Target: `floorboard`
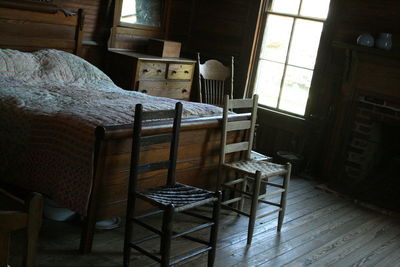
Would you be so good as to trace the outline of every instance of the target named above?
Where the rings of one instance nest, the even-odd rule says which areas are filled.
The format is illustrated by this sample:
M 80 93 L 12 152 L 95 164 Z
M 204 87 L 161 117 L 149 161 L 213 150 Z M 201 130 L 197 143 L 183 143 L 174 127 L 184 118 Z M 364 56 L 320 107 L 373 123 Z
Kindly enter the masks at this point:
M 287 204 L 287 210 L 281 233 L 276 232 L 277 214 L 258 219 L 256 223 L 252 246 L 246 246 L 248 218 L 225 210 L 221 212 L 221 221 L 217 254 L 215 265 L 224 267 L 233 266 L 400 266 L 400 224 L 398 220 L 358 206 L 349 200 L 316 189 L 313 181 L 296 178 L 291 181 Z M 63 266 L 122 266 L 123 227 L 109 231 L 96 231 L 93 253 L 86 255 L 80 255 L 77 250 L 80 236 L 80 222 L 58 222 L 45 220 L 39 239 L 37 265 L 46 267 Z M 23 232 L 17 232 L 12 236 L 11 255 L 11 267 L 21 266 L 24 237 Z M 200 246 L 189 241 L 180 239 L 173 244 L 173 256 L 182 255 Z M 158 266 L 155 262 L 132 250 L 131 258 L 133 266 Z M 190 267 L 207 265 L 207 255 L 201 255 L 177 265 Z M 177 216 L 174 226 L 178 231 L 194 224 L 194 220 L 187 216 Z M 156 252 L 158 248 L 158 240 L 148 242 L 147 248 Z M 203 230 L 193 235 L 204 239 L 208 238 L 208 230 Z M 274 208 L 260 203 L 260 213 L 266 212 Z M 160 216 L 147 220 L 157 226 L 160 221 Z M 205 207 L 197 211 L 207 215 L 212 209 Z M 137 236 L 142 235 L 146 233 L 138 227 L 134 229 Z M 271 196 L 268 201 L 278 201 L 279 196 Z

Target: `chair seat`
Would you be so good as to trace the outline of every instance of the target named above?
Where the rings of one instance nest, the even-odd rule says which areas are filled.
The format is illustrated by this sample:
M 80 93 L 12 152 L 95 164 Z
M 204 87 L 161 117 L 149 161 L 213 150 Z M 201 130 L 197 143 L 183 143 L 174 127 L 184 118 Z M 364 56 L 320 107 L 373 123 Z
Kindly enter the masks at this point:
M 234 170 L 248 174 L 253 174 L 257 171 L 261 171 L 261 177 L 262 179 L 267 178 L 274 176 L 286 174 L 288 170 L 287 169 L 285 165 L 283 165 L 272 163 L 267 161 L 263 161 L 251 159 L 247 160 L 225 163 L 222 165 L 226 167 L 234 169 Z
M 143 191 L 138 194 L 143 197 L 151 200 L 161 205 L 166 207 L 172 204 L 176 211 L 180 211 L 184 210 L 209 203 L 217 200 L 215 193 L 210 191 L 178 183 L 174 184 L 176 185 L 170 186 L 162 186 Z

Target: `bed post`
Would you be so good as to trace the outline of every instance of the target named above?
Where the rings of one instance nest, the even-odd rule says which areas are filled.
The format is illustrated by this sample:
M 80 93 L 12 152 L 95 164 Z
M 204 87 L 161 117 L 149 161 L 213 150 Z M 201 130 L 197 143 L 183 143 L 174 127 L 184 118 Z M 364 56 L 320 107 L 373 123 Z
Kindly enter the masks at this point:
M 79 56 L 82 56 L 82 46 L 83 30 L 85 17 L 85 13 L 83 9 L 79 9 L 78 12 L 78 21 L 76 30 L 75 43 L 75 49 L 74 53 Z
M 80 251 L 83 255 L 91 252 L 94 234 L 97 214 L 98 201 L 99 189 L 101 181 L 101 176 L 103 175 L 104 167 L 105 144 L 103 141 L 105 133 L 105 128 L 98 126 L 96 129 L 96 137 L 94 157 L 93 161 L 94 163 L 94 168 L 92 189 L 90 194 L 89 203 L 88 207 L 87 214 L 84 218 L 81 235 L 80 246 Z

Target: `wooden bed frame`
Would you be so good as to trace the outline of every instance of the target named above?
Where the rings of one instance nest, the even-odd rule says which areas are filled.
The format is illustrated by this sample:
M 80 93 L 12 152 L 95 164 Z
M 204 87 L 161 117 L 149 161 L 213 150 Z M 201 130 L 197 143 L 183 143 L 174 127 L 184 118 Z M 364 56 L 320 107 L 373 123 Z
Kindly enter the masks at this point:
M 128 183 L 131 144 L 132 140 L 132 125 L 125 125 L 121 126 L 97 126 L 96 135 L 95 153 L 93 163 L 93 179 L 87 215 L 84 219 L 80 247 L 81 253 L 87 253 L 91 251 L 96 221 L 125 215 Z M 1 0 L 0 5 L 0 48 L 10 48 L 25 51 L 32 51 L 47 48 L 54 48 L 80 55 L 84 17 L 83 9 L 74 13 L 68 12 L 50 4 L 26 2 L 22 1 L 17 2 Z M 211 188 L 216 182 L 216 178 L 219 161 L 221 123 L 221 117 L 206 117 L 202 118 L 183 119 L 182 123 L 177 168 L 177 180 L 192 185 Z M 161 157 L 166 154 L 168 149 L 166 146 L 159 145 L 154 147 L 143 147 L 142 159 L 143 163 L 148 158 L 153 158 Z M 142 186 L 155 186 L 163 183 L 163 173 L 155 172 L 145 177 L 140 177 Z M 163 133 L 166 129 L 164 125 L 155 122 L 145 125 L 143 131 L 144 135 Z M 241 119 L 246 115 L 233 115 L 232 119 Z M 230 136 L 231 139 L 242 138 L 239 136 Z

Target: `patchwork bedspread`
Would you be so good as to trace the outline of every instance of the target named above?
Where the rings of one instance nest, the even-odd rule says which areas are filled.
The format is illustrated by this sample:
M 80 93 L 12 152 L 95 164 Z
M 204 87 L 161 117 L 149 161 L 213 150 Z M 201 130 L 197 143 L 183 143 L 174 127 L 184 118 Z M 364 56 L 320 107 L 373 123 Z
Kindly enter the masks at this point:
M 31 53 L 25 53 L 14 50 L 0 49 L 0 181 L 11 183 L 45 194 L 58 203 L 85 216 L 92 183 L 93 161 L 95 138 L 95 127 L 99 125 L 114 125 L 132 123 L 134 114 L 134 108 L 137 103 L 142 103 L 145 110 L 173 109 L 177 100 L 150 96 L 137 92 L 126 91 L 116 86 L 106 75 L 86 61 L 72 54 L 56 50 L 43 50 Z M 222 109 L 209 105 L 183 101 L 183 117 L 196 117 L 220 114 Z

